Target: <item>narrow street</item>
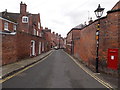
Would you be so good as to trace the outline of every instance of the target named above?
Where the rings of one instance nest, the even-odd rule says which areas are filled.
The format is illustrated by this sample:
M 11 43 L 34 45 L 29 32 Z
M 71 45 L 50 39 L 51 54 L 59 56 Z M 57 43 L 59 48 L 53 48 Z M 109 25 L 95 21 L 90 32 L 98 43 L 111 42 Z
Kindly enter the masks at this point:
M 62 50 L 55 50 L 48 58 L 31 68 L 10 79 L 6 81 L 2 84 L 3 86 L 3 88 L 105 88 L 104 86 L 90 76 L 74 63 L 72 59 Z

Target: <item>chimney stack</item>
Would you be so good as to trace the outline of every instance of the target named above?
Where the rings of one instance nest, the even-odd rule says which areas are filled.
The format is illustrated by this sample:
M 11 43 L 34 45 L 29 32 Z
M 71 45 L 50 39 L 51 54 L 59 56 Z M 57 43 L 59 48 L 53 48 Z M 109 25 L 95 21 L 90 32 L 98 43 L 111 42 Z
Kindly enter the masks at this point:
M 56 32 L 51 32 L 54 34 Z
M 27 6 L 24 2 L 24 5 L 22 1 L 20 4 L 20 14 L 25 15 L 26 15 Z
M 41 25 L 41 30 L 43 30 L 43 27 Z
M 48 30 L 48 27 L 45 27 L 46 30 Z
M 89 23 L 89 24 L 93 23 L 92 17 L 91 16 Z
M 56 33 L 56 36 L 58 36 L 58 33 Z
M 59 34 L 59 37 L 61 37 L 61 34 Z

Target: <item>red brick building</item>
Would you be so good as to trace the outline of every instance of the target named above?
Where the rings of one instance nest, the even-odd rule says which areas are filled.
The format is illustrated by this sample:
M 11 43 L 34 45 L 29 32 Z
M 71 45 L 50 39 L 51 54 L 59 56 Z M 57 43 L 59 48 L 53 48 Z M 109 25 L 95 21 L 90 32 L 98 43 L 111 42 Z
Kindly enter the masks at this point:
M 52 47 L 57 46 L 60 44 L 61 47 L 63 44 L 62 40 L 63 40 L 61 36 L 58 35 L 58 33 L 54 35 L 55 34 L 51 33 L 51 29 L 45 28 L 44 30 L 42 26 L 41 25 L 40 16 L 39 12 L 38 14 L 32 14 L 28 12 L 27 11 L 27 6 L 24 2 L 24 5 L 21 1 L 20 6 L 20 13 L 15 13 L 7 12 L 7 10 L 6 10 L 3 12 L 1 12 L 0 23 L 0 37 L 2 37 L 2 44 L 1 42 L 2 49 L 0 49 L 0 53 L 2 57 L 2 59 L 0 63 L 3 65 L 15 62 L 25 58 L 27 58 L 39 55 L 42 53 L 49 51 Z
M 16 30 L 17 23 L 13 21 L 3 17 L 0 17 L 0 26 L 1 24 L 0 29 L 0 33 L 4 32 L 5 33 L 15 32 Z
M 20 13 L 13 13 L 7 12 L 7 10 L 3 12 L 1 12 L 0 23 L 1 24 L 0 29 L 0 35 L 2 38 L 2 47 L 1 51 L 2 61 L 1 63 L 4 65 L 5 64 L 7 64 L 18 61 L 25 58 L 36 56 L 44 52 L 45 52 L 46 48 L 46 43 L 47 43 L 45 38 L 48 38 L 43 36 L 45 36 L 45 35 L 42 31 L 41 23 L 40 18 L 40 14 L 32 14 L 27 12 L 27 5 L 21 2 L 20 5 Z
M 107 12 L 107 16 L 104 17 L 100 19 L 100 31 L 99 52 L 99 71 L 102 72 L 110 73 L 118 75 L 117 74 L 117 70 L 119 70 L 120 62 L 120 0 L 111 10 Z M 72 41 L 74 41 L 74 56 L 83 62 L 87 65 L 92 69 L 95 69 L 96 63 L 96 42 L 96 27 L 98 23 L 98 20 L 95 20 L 88 25 L 82 28 L 78 31 L 79 33 L 79 35 L 75 35 L 75 37 L 78 36 L 78 38 Z M 73 36 L 72 36 L 69 31 L 67 38 L 68 37 L 67 43 L 69 41 L 70 44 L 71 40 L 72 37 L 74 37 L 74 33 Z M 109 55 L 110 54 L 113 56 L 109 57 Z M 117 49 L 118 51 L 118 52 L 116 51 Z M 111 60 L 111 61 L 109 60 L 110 58 Z M 109 51 L 112 50 L 114 51 Z
M 2 13 L 2 18 L 12 21 L 16 23 L 17 23 L 17 29 L 16 27 L 17 31 L 20 31 L 34 35 L 40 36 L 41 34 L 40 35 L 41 31 L 41 27 L 40 16 L 39 12 L 38 14 L 32 14 L 28 12 L 27 11 L 27 6 L 24 2 L 24 5 L 21 1 L 20 6 L 20 13 L 13 13 L 7 12 L 7 10 L 3 12 Z M 3 21 L 2 23 L 4 23 Z
M 74 53 L 74 43 L 76 39 L 77 41 L 80 37 L 80 31 L 82 27 L 77 27 L 73 28 L 68 32 L 66 40 L 66 49 L 69 54 L 73 55 Z
M 51 29 L 48 29 L 46 26 L 44 30 L 42 27 L 42 32 L 44 36 L 43 35 L 45 42 L 45 51 L 49 51 L 52 47 L 51 32 Z
M 64 41 L 63 37 L 60 37 L 62 36 L 57 33 L 55 35 L 55 32 L 52 32 L 51 35 L 51 45 L 52 43 L 51 47 L 54 48 L 52 47 L 63 48 L 64 46 Z

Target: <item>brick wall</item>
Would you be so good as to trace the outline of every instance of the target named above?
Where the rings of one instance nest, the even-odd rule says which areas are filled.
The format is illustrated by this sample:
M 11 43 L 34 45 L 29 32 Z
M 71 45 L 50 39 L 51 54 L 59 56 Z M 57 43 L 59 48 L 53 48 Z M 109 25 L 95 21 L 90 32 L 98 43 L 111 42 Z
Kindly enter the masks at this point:
M 2 63 L 2 36 L 0 34 L 0 66 Z M 2 20 L 0 18 L 0 31 L 2 31 Z M 1 17 L 1 12 L 0 15 Z
M 75 53 L 74 52 L 74 48 L 73 47 L 75 42 L 74 41 L 78 40 L 80 37 L 80 29 L 72 28 L 74 29 L 70 29 L 72 30 L 67 34 L 67 39 L 66 39 L 67 41 L 67 45 L 66 49 L 68 49 L 66 51 L 71 54 Z M 76 49 L 75 47 L 75 51 L 76 53 Z
M 14 26 L 12 25 L 17 25 L 12 22 L 9 22 L 5 20 L 1 19 L 0 20 L 0 31 L 4 31 L 4 23 L 7 22 L 8 24 L 8 31 L 14 32 L 14 27 L 13 29 Z
M 30 34 L 22 32 L 17 32 L 17 33 L 16 35 L 0 35 L 1 36 L 2 36 L 2 63 L 3 65 L 6 64 L 12 63 L 20 60 L 25 58 L 29 58 L 30 57 L 30 53 L 31 49 L 30 51 L 31 44 L 31 40 L 34 40 L 35 42 L 35 56 L 39 55 L 39 42 L 45 43 L 45 40 L 37 36 L 34 36 Z
M 2 36 L 0 34 L 0 67 L 2 64 Z
M 108 50 L 109 48 L 114 49 L 118 48 L 119 50 L 120 48 L 119 46 L 120 44 L 118 37 L 120 37 L 120 35 L 119 30 L 120 32 L 119 26 L 120 24 L 119 20 L 118 15 L 120 15 L 120 12 L 109 12 L 107 16 L 101 19 L 100 20 L 100 33 L 99 50 L 99 70 L 102 71 L 106 72 L 107 73 L 112 73 L 117 74 L 117 72 L 113 70 L 107 68 L 107 62 Z M 95 37 L 96 33 L 96 27 L 98 22 L 97 20 L 95 21 L 91 24 L 87 26 L 80 31 L 80 38 L 79 40 L 75 40 L 74 43 L 74 56 L 81 59 L 88 65 L 92 68 L 95 69 L 96 52 L 96 41 Z M 120 53 L 119 54 L 119 61 L 120 59 Z M 120 50 L 118 51 L 120 52 Z
M 118 18 L 118 47 L 120 48 L 120 13 L 119 11 Z M 119 51 L 119 61 L 120 59 L 120 50 Z M 119 62 L 119 71 L 120 69 L 120 60 Z M 119 73 L 120 75 L 120 70 Z M 120 5 L 119 6 L 120 8 Z
M 31 40 L 34 40 L 35 42 L 35 55 L 37 56 L 39 52 L 39 42 L 45 42 L 43 39 L 37 36 L 31 35 L 27 33 L 19 32 L 17 35 L 17 42 L 18 40 L 17 44 L 18 58 L 19 59 L 25 58 L 30 56 L 30 52 Z
M 4 30 L 2 28 L 2 19 L 0 19 L 0 31 Z
M 5 64 L 15 62 L 17 58 L 17 53 L 16 48 L 17 50 L 16 43 L 16 36 L 12 35 L 2 35 L 2 64 Z M 0 36 L 1 36 L 1 35 L 0 34 Z

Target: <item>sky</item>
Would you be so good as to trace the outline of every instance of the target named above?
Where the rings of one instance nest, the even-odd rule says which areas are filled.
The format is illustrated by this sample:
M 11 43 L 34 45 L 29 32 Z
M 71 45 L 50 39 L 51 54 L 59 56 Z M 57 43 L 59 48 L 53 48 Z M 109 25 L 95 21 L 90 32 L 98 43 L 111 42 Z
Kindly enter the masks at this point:
M 94 10 L 97 9 L 99 3 L 102 6 L 100 7 L 105 8 L 103 16 L 106 16 L 106 12 L 112 9 L 114 6 L 119 0 L 5 0 L 1 0 L 0 3 L 0 12 L 5 11 L 6 8 L 8 12 L 12 12 L 19 13 L 20 9 L 20 2 L 22 1 L 22 2 L 27 4 L 27 11 L 31 13 L 36 14 L 40 13 L 41 23 L 42 26 L 44 27 L 48 27 L 53 33 L 53 31 L 59 34 L 61 34 L 62 37 L 66 37 L 67 34 L 71 29 L 80 24 L 85 24 L 83 23 L 88 22 L 90 17 L 92 17 L 93 20 L 97 19 L 94 13 Z

